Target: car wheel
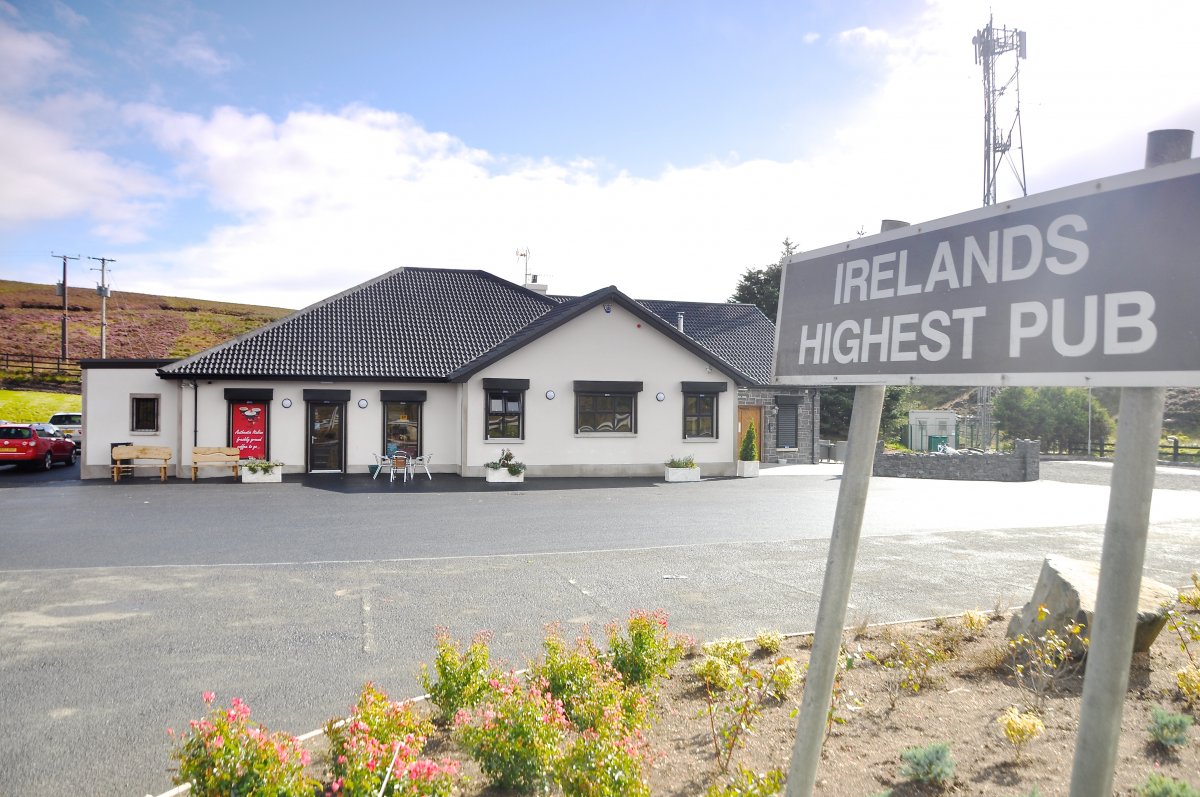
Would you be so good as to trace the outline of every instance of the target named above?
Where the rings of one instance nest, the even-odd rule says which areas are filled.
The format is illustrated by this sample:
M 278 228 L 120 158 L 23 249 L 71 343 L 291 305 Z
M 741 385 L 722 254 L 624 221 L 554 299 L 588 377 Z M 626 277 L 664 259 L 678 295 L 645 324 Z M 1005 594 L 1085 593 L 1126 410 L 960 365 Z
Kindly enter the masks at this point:
M 69 466 L 73 466 L 77 463 L 78 457 L 78 453 L 76 449 L 72 448 L 69 454 L 66 464 Z
M 47 471 L 51 470 L 53 463 L 53 456 L 51 451 L 47 451 L 44 458 L 42 462 L 42 470 Z

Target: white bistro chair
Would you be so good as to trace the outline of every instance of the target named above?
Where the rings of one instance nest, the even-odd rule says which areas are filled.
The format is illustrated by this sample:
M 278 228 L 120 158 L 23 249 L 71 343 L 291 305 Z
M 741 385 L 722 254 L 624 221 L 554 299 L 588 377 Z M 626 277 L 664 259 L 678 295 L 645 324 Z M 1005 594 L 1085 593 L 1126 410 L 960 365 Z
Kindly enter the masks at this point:
M 408 471 L 410 478 L 415 478 L 416 467 L 423 468 L 428 478 L 431 480 L 431 474 L 428 467 L 431 457 L 430 453 L 421 456 L 411 457 L 408 461 Z

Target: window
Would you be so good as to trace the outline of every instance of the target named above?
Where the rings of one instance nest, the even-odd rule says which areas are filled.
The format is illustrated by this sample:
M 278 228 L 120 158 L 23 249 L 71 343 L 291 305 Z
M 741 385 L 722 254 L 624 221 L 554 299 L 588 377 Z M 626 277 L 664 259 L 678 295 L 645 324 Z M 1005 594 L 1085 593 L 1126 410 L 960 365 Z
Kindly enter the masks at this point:
M 529 379 L 520 379 L 483 378 L 482 383 L 485 393 L 485 439 L 524 439 L 524 396 L 529 387 Z
M 688 439 L 715 439 L 719 437 L 718 412 L 719 394 L 726 391 L 729 385 L 725 382 L 693 382 L 685 381 L 680 384 L 684 399 L 683 406 L 683 438 Z
M 131 395 L 131 419 L 130 430 L 134 432 L 159 432 L 159 395 Z
M 420 448 L 420 418 L 422 401 L 388 401 L 383 403 L 384 409 L 384 451 L 389 455 L 402 450 L 411 456 L 418 456 Z
M 608 393 L 601 394 L 583 393 L 576 393 L 576 433 L 632 433 L 636 431 L 636 394 Z
M 683 434 L 684 438 L 715 438 L 717 426 L 717 395 L 685 394 L 684 399 Z

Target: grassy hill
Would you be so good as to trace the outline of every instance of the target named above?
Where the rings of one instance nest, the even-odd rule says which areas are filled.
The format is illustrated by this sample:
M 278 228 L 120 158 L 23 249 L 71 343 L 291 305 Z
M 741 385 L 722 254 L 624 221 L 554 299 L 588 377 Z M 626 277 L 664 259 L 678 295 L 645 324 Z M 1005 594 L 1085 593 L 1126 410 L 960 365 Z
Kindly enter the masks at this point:
M 114 291 L 108 301 L 107 357 L 114 358 L 170 358 L 188 356 L 289 314 L 289 309 Z M 0 386 L 21 387 L 36 385 L 78 392 L 77 375 L 54 378 L 43 373 L 31 376 L 30 368 L 20 368 L 19 357 L 58 358 L 61 347 L 62 298 L 55 294 L 55 286 L 0 280 Z M 77 287 L 68 292 L 68 361 L 100 357 L 101 302 L 95 291 Z M 11 358 L 4 369 L 4 354 Z

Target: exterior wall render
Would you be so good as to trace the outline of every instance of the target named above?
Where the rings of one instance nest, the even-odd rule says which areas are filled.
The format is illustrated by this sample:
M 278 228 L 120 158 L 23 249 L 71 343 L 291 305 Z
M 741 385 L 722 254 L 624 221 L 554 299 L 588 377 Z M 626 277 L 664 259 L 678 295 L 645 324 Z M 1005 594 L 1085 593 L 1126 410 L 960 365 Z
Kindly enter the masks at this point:
M 465 384 L 464 455 L 463 476 L 483 476 L 485 462 L 496 460 L 502 448 L 511 448 L 517 460 L 525 462 L 530 476 L 642 476 L 661 475 L 664 461 L 673 456 L 693 455 L 706 475 L 731 475 L 736 468 L 737 388 L 731 379 L 615 303 L 608 313 L 599 305 L 476 374 Z M 575 434 L 575 380 L 641 381 L 644 387 L 636 399 L 636 434 Z M 485 394 L 481 383 L 484 378 L 530 379 L 525 398 L 525 432 L 523 440 L 485 441 Z M 683 439 L 683 381 L 726 382 L 727 389 L 719 394 L 717 439 Z M 555 399 L 546 399 L 546 390 L 554 390 Z M 655 400 L 658 392 L 665 394 L 664 402 Z
M 158 377 L 155 368 L 140 366 L 127 368 L 85 368 L 82 372 L 82 406 L 85 428 L 80 471 L 80 478 L 111 478 L 111 444 L 127 442 L 140 445 L 170 446 L 175 453 L 172 464 L 179 462 L 178 426 L 180 407 L 179 386 Z M 158 430 L 154 432 L 131 431 L 131 396 L 158 396 L 159 401 Z

